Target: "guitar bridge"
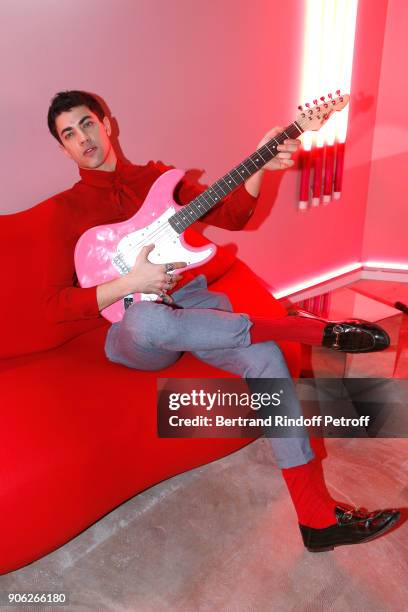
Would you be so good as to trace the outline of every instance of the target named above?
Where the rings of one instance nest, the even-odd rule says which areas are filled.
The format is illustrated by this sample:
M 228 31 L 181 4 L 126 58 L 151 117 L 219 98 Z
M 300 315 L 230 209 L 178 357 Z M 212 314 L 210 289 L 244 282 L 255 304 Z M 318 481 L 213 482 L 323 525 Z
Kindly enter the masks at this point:
M 122 276 L 123 275 L 124 275 L 130 271 L 130 269 L 125 262 L 123 258 L 122 254 L 118 253 L 112 260 L 112 263 Z

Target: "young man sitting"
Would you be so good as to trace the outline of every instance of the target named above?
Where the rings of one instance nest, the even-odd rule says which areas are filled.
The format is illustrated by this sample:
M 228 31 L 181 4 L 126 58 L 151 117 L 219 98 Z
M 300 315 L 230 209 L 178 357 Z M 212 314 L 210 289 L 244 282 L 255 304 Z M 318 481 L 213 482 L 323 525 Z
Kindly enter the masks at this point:
M 178 274 L 177 270 L 186 267 L 184 262 L 151 263 L 148 258 L 155 245 L 146 245 L 139 254 L 132 269 L 122 276 L 94 287 L 82 288 L 77 285 L 74 263 L 74 248 L 81 235 L 91 227 L 125 221 L 134 215 L 140 207 L 154 181 L 169 168 L 160 162 L 152 162 L 139 166 L 119 160 L 111 142 L 111 124 L 99 101 L 87 92 L 69 91 L 57 94 L 52 101 L 48 113 L 48 125 L 61 150 L 78 165 L 81 180 L 71 188 L 56 196 L 59 204 L 53 226 L 60 247 L 48 264 L 45 301 L 48 315 L 61 324 L 81 319 L 97 319 L 103 309 L 133 293 L 157 294 L 163 301 L 142 301 L 127 307 L 122 321 L 110 325 L 104 350 L 111 361 L 142 370 L 158 370 L 174 363 L 183 351 L 190 351 L 201 360 L 248 379 L 265 379 L 284 378 L 288 382 L 285 406 L 289 417 L 301 416 L 301 409 L 286 363 L 276 341 L 295 340 L 343 351 L 361 352 L 378 351 L 389 346 L 389 337 L 379 326 L 361 321 L 330 322 L 298 315 L 272 319 L 233 313 L 227 295 L 208 291 L 205 277 L 199 269 Z M 269 439 L 296 509 L 305 546 L 312 551 L 330 550 L 339 545 L 365 542 L 383 534 L 399 520 L 399 511 L 391 509 L 370 512 L 351 508 L 332 499 L 326 489 L 320 461 L 314 456 L 309 439 L 305 437 Z M 267 171 L 287 168 L 293 165 L 292 155 L 300 147 L 299 139 L 287 139 L 278 148 L 280 153 L 212 209 L 202 219 L 207 223 L 231 230 L 243 229 L 256 204 L 263 175 Z M 187 204 L 205 190 L 203 186 L 182 180 L 177 196 L 180 204 Z M 283 130 L 276 126 L 259 142 L 260 147 Z

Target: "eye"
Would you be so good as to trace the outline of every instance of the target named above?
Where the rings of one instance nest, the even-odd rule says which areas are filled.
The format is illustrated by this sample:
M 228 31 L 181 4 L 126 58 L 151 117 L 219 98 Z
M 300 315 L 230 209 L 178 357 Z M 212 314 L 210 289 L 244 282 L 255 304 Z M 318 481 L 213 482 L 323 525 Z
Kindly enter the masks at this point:
M 65 139 L 66 140 L 67 140 L 72 137 L 73 133 L 74 132 L 68 132 L 67 134 L 66 132 Z
M 90 120 L 85 123 L 85 127 L 91 127 L 93 125 L 93 121 Z

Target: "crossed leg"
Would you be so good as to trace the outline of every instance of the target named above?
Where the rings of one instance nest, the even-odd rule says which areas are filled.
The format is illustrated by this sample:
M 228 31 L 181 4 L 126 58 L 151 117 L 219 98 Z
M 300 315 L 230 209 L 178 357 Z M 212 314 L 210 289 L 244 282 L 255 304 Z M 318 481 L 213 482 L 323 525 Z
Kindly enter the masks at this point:
M 288 416 L 296 418 L 302 414 L 294 385 L 281 350 L 274 341 L 251 344 L 250 332 L 251 322 L 246 315 L 232 313 L 232 307 L 225 294 L 207 291 L 205 277 L 199 277 L 172 295 L 176 305 L 182 307 L 175 309 L 163 304 L 148 302 L 137 303 L 127 310 L 122 321 L 112 326 L 108 333 L 105 350 L 109 359 L 127 366 L 144 370 L 156 370 L 167 367 L 176 361 L 183 351 L 190 351 L 201 360 L 247 379 L 253 379 L 251 391 L 256 391 L 256 379 L 285 379 L 285 407 Z M 314 456 L 307 436 L 287 438 L 269 438 L 278 464 L 280 468 L 289 468 L 309 462 Z

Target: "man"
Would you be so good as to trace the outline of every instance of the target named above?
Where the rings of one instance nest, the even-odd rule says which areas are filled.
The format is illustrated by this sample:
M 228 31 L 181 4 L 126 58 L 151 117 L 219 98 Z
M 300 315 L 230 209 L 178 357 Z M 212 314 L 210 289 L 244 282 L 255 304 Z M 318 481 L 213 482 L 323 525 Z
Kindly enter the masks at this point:
M 152 264 L 147 257 L 155 245 L 144 246 L 130 272 L 116 279 L 88 288 L 77 287 L 73 259 L 74 247 L 81 234 L 91 227 L 125 220 L 136 214 L 154 181 L 169 168 L 160 162 L 150 162 L 144 166 L 135 166 L 118 159 L 111 141 L 111 124 L 98 100 L 87 92 L 70 91 L 57 94 L 52 101 L 48 113 L 48 125 L 61 150 L 78 165 L 82 181 L 57 197 L 59 204 L 54 224 L 60 249 L 48 263 L 48 283 L 45 299 L 48 316 L 62 324 L 83 319 L 97 319 L 104 308 L 132 293 L 155 293 L 167 302 L 138 302 L 127 309 L 121 322 L 113 324 L 108 331 L 105 349 L 110 361 L 138 369 L 157 370 L 173 364 L 183 351 L 190 351 L 201 360 L 251 380 L 251 390 L 256 390 L 257 380 L 280 378 L 287 381 L 285 407 L 290 418 L 300 416 L 301 410 L 289 372 L 276 340 L 299 340 L 343 351 L 364 352 L 384 349 L 390 343 L 387 334 L 378 326 L 360 321 L 335 323 L 299 316 L 285 317 L 273 320 L 233 312 L 227 296 L 208 291 L 204 269 L 177 274 L 177 270 L 186 266 L 183 262 L 169 262 L 165 265 Z M 326 489 L 320 463 L 314 456 L 308 437 L 269 439 L 295 506 L 305 546 L 312 551 L 331 550 L 335 546 L 371 540 L 389 530 L 400 518 L 397 510 L 357 511 L 332 499 Z M 292 155 L 299 147 L 299 140 L 287 139 L 279 148 L 279 154 L 205 215 L 204 222 L 235 231 L 244 227 L 256 203 L 265 170 L 285 169 L 293 165 Z M 206 188 L 183 181 L 178 191 L 179 203 L 186 204 Z M 283 130 L 276 126 L 266 134 L 259 147 Z

